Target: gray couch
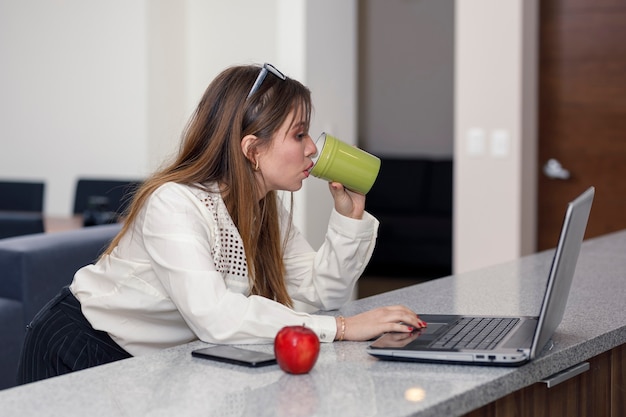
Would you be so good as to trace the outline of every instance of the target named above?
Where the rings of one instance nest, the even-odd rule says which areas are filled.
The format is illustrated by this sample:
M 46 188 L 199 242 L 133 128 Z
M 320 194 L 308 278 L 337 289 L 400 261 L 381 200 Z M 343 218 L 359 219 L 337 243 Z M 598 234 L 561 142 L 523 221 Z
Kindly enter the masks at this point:
M 83 266 L 94 262 L 121 228 L 119 224 L 96 226 L 63 232 L 34 234 L 30 235 L 0 239 L 0 335 L 0 389 L 14 386 L 19 355 L 25 332 L 25 327 L 39 310 L 64 286 L 70 283 L 76 270 Z
M 11 237 L 44 232 L 44 222 L 42 213 L 32 212 L 28 212 L 0 211 L 0 239 Z

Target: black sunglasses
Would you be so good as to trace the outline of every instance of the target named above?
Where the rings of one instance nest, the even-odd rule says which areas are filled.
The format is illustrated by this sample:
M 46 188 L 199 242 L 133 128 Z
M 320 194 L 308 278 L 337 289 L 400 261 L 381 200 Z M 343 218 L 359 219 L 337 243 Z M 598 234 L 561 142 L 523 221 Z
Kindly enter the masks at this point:
M 254 94 L 260 87 L 269 72 L 273 74 L 281 80 L 285 80 L 286 76 L 272 65 L 266 62 L 261 69 L 247 97 L 248 98 Z

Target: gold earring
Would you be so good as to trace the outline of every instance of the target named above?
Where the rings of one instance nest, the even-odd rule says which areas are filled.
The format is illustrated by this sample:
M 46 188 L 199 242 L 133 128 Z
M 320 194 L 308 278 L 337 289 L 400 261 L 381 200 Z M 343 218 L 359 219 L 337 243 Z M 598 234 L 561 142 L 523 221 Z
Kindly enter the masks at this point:
M 259 167 L 259 162 L 257 158 L 254 170 L 257 171 L 258 171 Z

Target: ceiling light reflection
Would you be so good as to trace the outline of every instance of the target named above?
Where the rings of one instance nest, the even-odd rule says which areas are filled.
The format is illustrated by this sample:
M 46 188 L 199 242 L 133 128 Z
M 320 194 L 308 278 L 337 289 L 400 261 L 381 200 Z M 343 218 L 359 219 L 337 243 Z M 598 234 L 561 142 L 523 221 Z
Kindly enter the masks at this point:
M 424 389 L 420 387 L 410 387 L 405 391 L 404 396 L 407 401 L 414 402 L 420 402 L 424 400 L 426 396 L 426 393 Z

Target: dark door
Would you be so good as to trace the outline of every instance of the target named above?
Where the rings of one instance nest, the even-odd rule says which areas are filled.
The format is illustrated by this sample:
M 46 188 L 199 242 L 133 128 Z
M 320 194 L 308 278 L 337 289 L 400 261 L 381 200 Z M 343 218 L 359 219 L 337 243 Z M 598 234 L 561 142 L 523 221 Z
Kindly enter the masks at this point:
M 626 228 L 626 0 L 540 0 L 539 113 L 539 156 L 538 207 L 538 250 L 555 247 L 566 203 L 590 185 L 596 186 L 596 195 L 588 226 L 586 237 L 591 237 Z M 548 169 L 543 170 L 552 158 Z

